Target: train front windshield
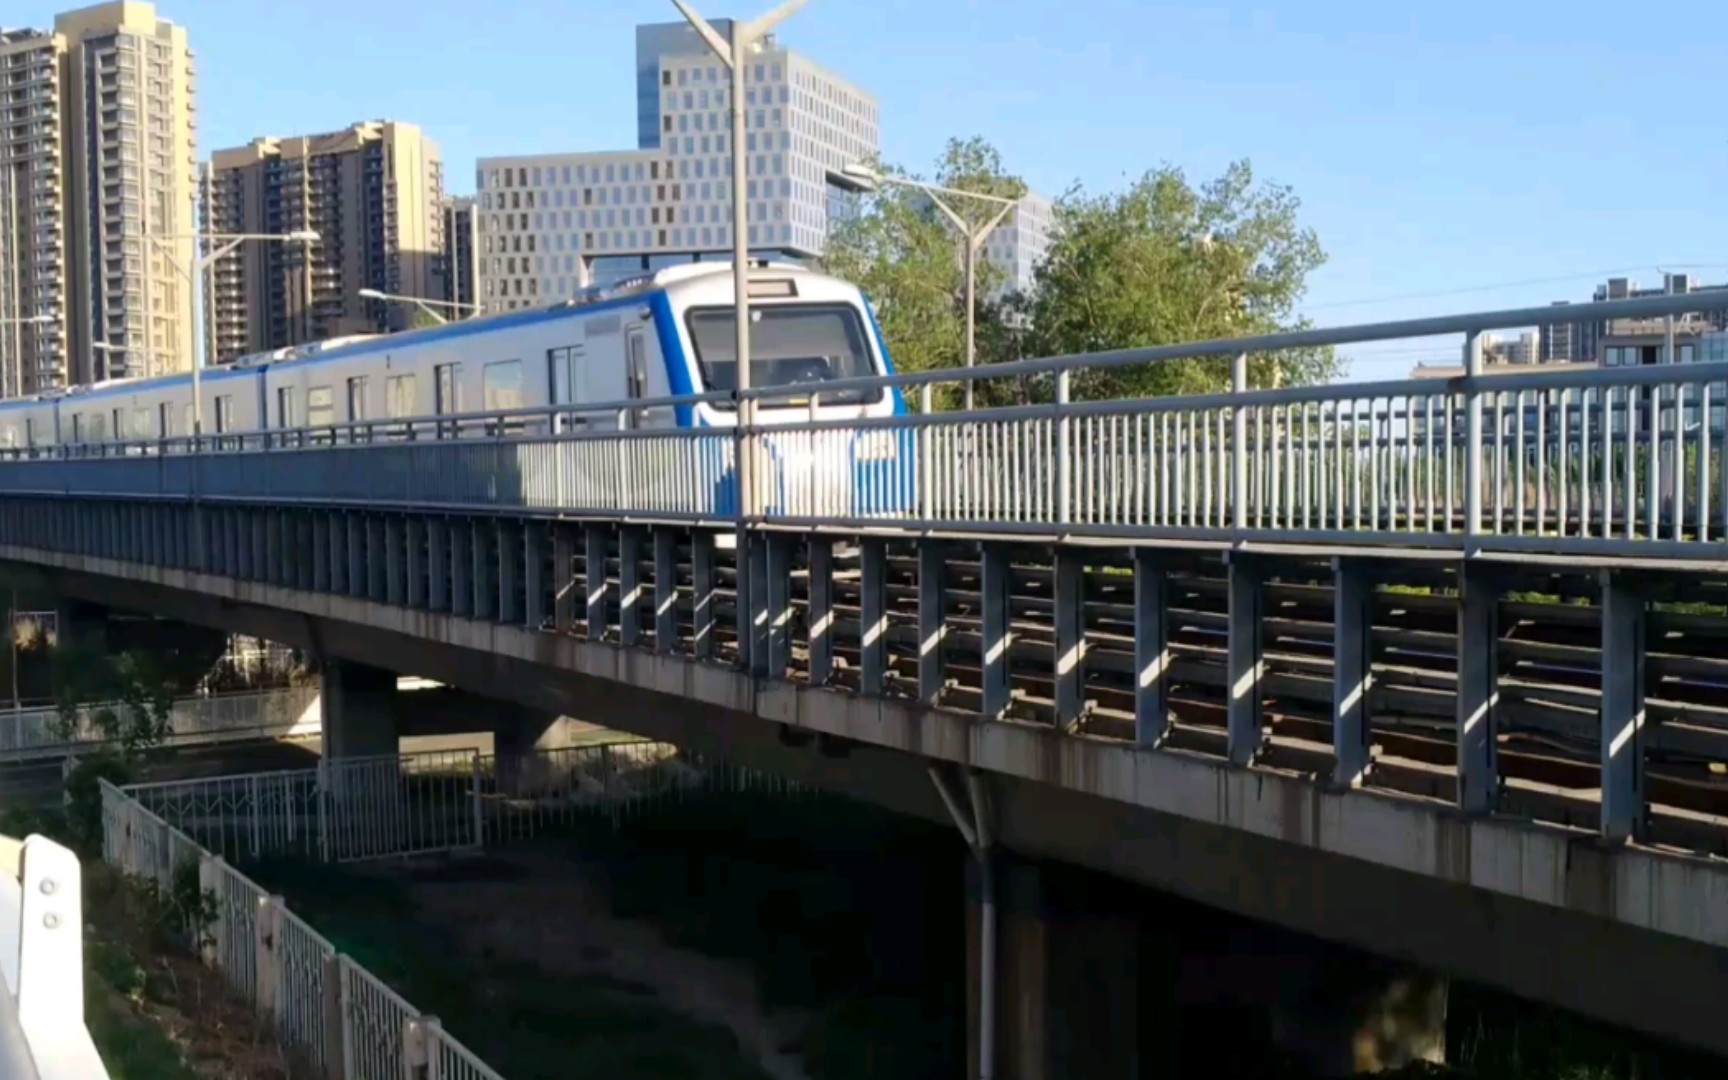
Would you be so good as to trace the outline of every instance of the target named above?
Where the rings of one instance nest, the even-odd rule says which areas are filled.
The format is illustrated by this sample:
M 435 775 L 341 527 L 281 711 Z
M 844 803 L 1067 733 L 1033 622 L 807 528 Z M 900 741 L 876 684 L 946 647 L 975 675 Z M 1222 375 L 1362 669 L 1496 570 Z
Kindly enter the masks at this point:
M 823 405 L 870 404 L 882 401 L 883 389 L 822 391 L 822 383 L 876 375 L 863 322 L 857 309 L 844 304 L 778 304 L 751 308 L 751 389 L 785 389 L 787 393 L 762 399 L 763 407 L 805 405 L 812 391 L 820 392 Z M 686 318 L 706 387 L 709 391 L 730 391 L 737 386 L 737 360 L 735 308 L 693 309 Z

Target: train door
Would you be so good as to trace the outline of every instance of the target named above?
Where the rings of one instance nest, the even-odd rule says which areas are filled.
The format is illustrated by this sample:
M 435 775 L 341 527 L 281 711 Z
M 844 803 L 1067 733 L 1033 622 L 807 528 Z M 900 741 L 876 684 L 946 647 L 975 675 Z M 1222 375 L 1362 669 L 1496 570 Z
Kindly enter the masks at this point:
M 588 399 L 585 379 L 587 370 L 583 346 L 575 345 L 548 350 L 548 383 L 551 389 L 551 403 L 556 406 L 578 405 Z M 587 417 L 578 411 L 555 414 L 555 434 L 583 430 L 587 425 Z
M 641 326 L 630 326 L 626 332 L 625 358 L 626 362 L 626 397 L 633 402 L 638 402 L 648 397 L 648 375 L 645 336 Z M 646 426 L 648 410 L 638 407 L 632 407 L 626 413 L 625 427 L 634 428 Z
M 438 415 L 459 415 L 463 409 L 461 386 L 461 364 L 453 362 L 434 366 L 434 412 Z M 448 424 L 438 424 L 438 438 L 451 438 L 459 436 L 458 425 L 453 422 Z

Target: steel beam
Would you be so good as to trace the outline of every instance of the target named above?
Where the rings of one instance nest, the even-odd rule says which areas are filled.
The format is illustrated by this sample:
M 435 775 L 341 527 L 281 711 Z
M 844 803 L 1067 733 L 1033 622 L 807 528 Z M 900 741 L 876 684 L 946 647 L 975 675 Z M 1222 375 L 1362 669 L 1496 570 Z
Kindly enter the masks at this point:
M 606 570 L 608 539 L 607 529 L 598 523 L 589 523 L 585 530 L 585 560 L 584 573 L 586 634 L 590 641 L 603 641 L 606 636 L 608 617 L 607 575 Z
M 496 605 L 494 614 L 498 622 L 508 625 L 520 625 L 525 621 L 519 587 L 522 577 L 519 566 L 522 558 L 525 543 L 515 522 L 503 518 L 495 520 L 492 535 L 496 573 Z
M 1360 786 L 1370 766 L 1370 725 L 1369 702 L 1373 684 L 1372 661 L 1372 639 L 1374 584 L 1369 566 L 1360 559 L 1334 557 L 1334 675 L 1333 704 L 1334 784 L 1343 788 Z
M 474 558 L 472 551 L 473 537 L 471 523 L 465 519 L 455 518 L 444 521 L 449 537 L 451 610 L 454 615 L 467 618 L 477 617 L 473 606 L 475 588 L 473 582 Z
M 1261 629 L 1264 616 L 1264 566 L 1252 557 L 1233 551 L 1227 558 L 1228 641 L 1227 646 L 1227 758 L 1233 765 L 1248 766 L 1258 757 L 1264 743 L 1264 687 L 1265 667 Z
M 677 651 L 678 641 L 677 601 L 678 597 L 677 562 L 677 533 L 665 526 L 653 530 L 654 647 L 657 652 L 669 654 Z
M 524 603 L 523 622 L 529 629 L 538 631 L 546 625 L 548 589 L 546 579 L 547 524 L 531 519 L 522 523 L 522 555 L 524 590 Z
M 577 599 L 579 587 L 574 570 L 575 548 L 576 548 L 574 527 L 563 522 L 557 522 L 552 525 L 552 576 L 554 628 L 557 633 L 566 634 L 573 631 L 576 620 Z
M 1600 711 L 1601 809 L 1600 829 L 1603 840 L 1614 845 L 1646 838 L 1648 819 L 1644 783 L 1646 706 L 1645 701 L 1645 640 L 1647 603 L 1636 579 L 1624 573 L 1605 571 L 1600 574 L 1601 620 L 1601 704 Z
M 1168 686 L 1171 657 L 1168 641 L 1167 617 L 1168 607 L 1168 573 L 1155 548 L 1137 548 L 1133 551 L 1135 663 L 1135 737 L 1137 745 L 1149 747 L 1161 744 L 1168 730 Z
M 1498 607 L 1501 586 L 1485 568 L 1467 561 L 1460 573 L 1460 595 L 1458 604 L 1456 721 L 1457 753 L 1457 797 L 1460 808 L 1469 813 L 1488 814 L 1497 807 L 1500 787 L 1497 754 Z
M 404 540 L 406 547 L 406 605 L 412 609 L 423 610 L 428 607 L 428 576 L 426 564 L 426 519 L 419 515 L 412 515 L 405 520 Z
M 471 564 L 472 618 L 486 622 L 496 617 L 497 592 L 494 579 L 495 569 L 492 559 L 493 533 L 487 521 L 477 518 L 471 520 L 469 531 Z
M 698 659 L 708 659 L 714 655 L 716 646 L 715 637 L 716 617 L 715 532 L 698 528 L 691 535 L 692 593 L 692 653 Z
M 981 710 L 986 719 L 998 719 L 1007 711 L 1012 696 L 1010 654 L 1012 639 L 1009 551 L 1004 545 L 987 541 L 982 545 L 981 564 L 981 667 L 982 671 Z
M 939 704 L 946 682 L 944 650 L 946 635 L 944 572 L 946 553 L 945 545 L 936 539 L 924 539 L 919 542 L 918 553 L 917 605 L 918 617 L 918 693 L 920 701 L 931 706 Z
M 1054 636 L 1053 657 L 1055 724 L 1060 729 L 1066 730 L 1083 716 L 1085 706 L 1084 567 L 1079 551 L 1059 546 L 1055 551 L 1053 603 Z
M 886 687 L 888 622 L 886 601 L 887 547 L 885 540 L 866 536 L 861 543 L 860 651 L 861 655 L 860 689 L 863 694 L 880 695 Z
M 763 576 L 767 625 L 767 661 L 765 673 L 769 679 L 784 680 L 791 663 L 791 631 L 792 611 L 790 587 L 791 581 L 792 538 L 784 533 L 772 532 L 764 536 L 765 572 Z
M 346 515 L 346 542 L 348 571 L 347 575 L 348 595 L 357 598 L 365 596 L 367 587 L 367 568 L 366 535 L 364 514 L 349 511 Z
M 809 568 L 807 620 L 808 624 L 808 681 L 812 687 L 825 686 L 832 679 L 834 660 L 833 541 L 825 536 L 812 534 L 808 542 L 807 559 Z
M 626 647 L 634 647 L 640 644 L 641 637 L 643 588 L 641 578 L 641 528 L 624 524 L 619 530 L 619 642 Z
M 429 610 L 440 613 L 449 611 L 451 593 L 450 584 L 451 562 L 449 546 L 450 528 L 448 519 L 438 516 L 426 518 L 427 560 L 427 602 Z
M 403 606 L 406 594 L 406 553 L 405 524 L 400 515 L 392 514 L 384 520 L 384 544 L 386 555 L 385 562 L 386 566 L 384 598 L 391 606 Z
M 746 578 L 751 630 L 750 645 L 748 655 L 751 671 L 760 677 L 766 676 L 771 666 L 769 634 L 769 606 L 767 580 L 768 564 L 768 541 L 766 536 L 752 533 L 749 540 L 749 562 Z
M 367 514 L 365 521 L 365 534 L 367 573 L 366 597 L 373 602 L 386 602 L 388 594 L 388 580 L 392 569 L 387 552 L 385 519 L 377 514 Z

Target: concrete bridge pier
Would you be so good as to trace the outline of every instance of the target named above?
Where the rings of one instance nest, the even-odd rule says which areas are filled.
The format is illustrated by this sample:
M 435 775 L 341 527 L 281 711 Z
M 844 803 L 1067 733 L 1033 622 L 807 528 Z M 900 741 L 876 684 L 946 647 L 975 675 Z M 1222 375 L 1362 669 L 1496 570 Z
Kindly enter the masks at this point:
M 982 970 L 995 982 L 993 1080 L 1123 1080 L 1177 1069 L 1258 1067 L 1270 1051 L 1288 1055 L 1317 1075 L 1342 1077 L 1400 1069 L 1419 1061 L 1445 1063 L 1448 981 L 1444 976 L 1196 905 L 1063 864 L 1025 860 L 998 850 L 989 856 L 997 925 L 995 964 L 980 965 L 986 894 L 983 864 L 975 855 L 967 860 L 967 1000 L 969 1075 L 981 1077 Z
M 361 663 L 326 658 L 321 669 L 322 753 L 326 759 L 334 760 L 397 754 L 399 747 L 398 709 L 396 700 L 398 676 L 393 672 Z
M 502 794 L 521 796 L 533 795 L 545 789 L 555 777 L 564 773 L 557 755 L 544 752 L 563 750 L 575 745 L 579 734 L 591 730 L 593 726 L 571 718 L 525 707 L 499 705 L 493 721 L 493 742 L 498 790 Z

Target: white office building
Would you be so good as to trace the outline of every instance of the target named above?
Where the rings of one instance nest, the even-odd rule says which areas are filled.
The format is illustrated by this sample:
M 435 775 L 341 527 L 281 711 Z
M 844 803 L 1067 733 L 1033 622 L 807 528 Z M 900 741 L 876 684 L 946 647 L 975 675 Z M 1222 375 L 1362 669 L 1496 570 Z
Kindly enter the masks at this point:
M 1030 294 L 1034 284 L 1034 268 L 1047 254 L 1054 225 L 1054 208 L 1051 199 L 1029 190 L 1001 225 L 987 237 L 983 250 L 986 259 L 1002 271 L 1002 276 L 991 292 L 990 299 L 995 302 L 1014 292 Z
M 587 284 L 613 281 L 677 263 L 730 257 L 732 209 L 728 70 L 685 24 L 660 24 L 638 28 L 639 147 L 633 150 L 489 158 L 478 162 L 480 301 L 489 313 L 553 303 Z M 856 186 L 842 177 L 846 164 L 877 158 L 880 118 L 875 98 L 769 38 L 759 46 L 746 70 L 749 247 L 765 257 L 799 260 L 820 256 L 832 224 L 856 207 Z

